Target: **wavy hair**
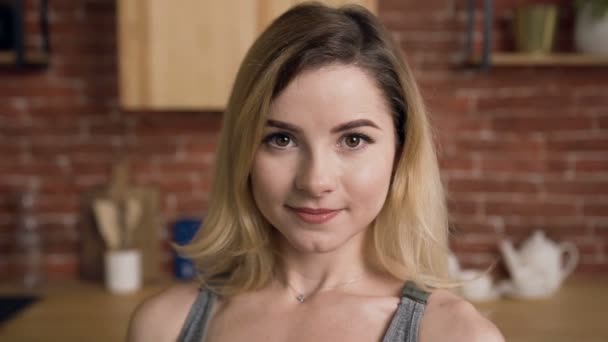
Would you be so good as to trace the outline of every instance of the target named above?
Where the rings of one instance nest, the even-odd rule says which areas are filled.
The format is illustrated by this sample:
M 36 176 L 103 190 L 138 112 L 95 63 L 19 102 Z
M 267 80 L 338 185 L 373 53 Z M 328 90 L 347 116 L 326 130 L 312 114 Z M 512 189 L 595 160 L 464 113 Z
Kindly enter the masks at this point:
M 223 295 L 231 295 L 263 287 L 272 280 L 278 260 L 272 236 L 273 228 L 257 208 L 251 190 L 249 178 L 254 156 L 261 141 L 266 118 L 271 103 L 294 78 L 304 71 L 333 64 L 356 65 L 373 77 L 388 104 L 392 114 L 399 145 L 393 175 L 385 203 L 368 230 L 367 251 L 369 259 L 376 268 L 399 279 L 412 279 L 424 288 L 441 287 L 447 284 L 448 228 L 446 202 L 427 113 L 414 78 L 400 50 L 377 18 L 364 7 L 353 5 L 334 8 L 315 2 L 297 5 L 278 17 L 257 39 L 247 53 L 239 69 L 224 116 L 217 156 L 210 204 L 203 225 L 191 243 L 184 246 L 174 246 L 179 253 L 194 260 L 201 271 L 203 285 Z

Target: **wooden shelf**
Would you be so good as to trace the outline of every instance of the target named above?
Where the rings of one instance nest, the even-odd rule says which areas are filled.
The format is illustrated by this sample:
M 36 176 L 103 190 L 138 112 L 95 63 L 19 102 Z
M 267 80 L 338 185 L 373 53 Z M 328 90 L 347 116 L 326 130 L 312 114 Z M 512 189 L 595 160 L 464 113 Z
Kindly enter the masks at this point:
M 608 55 L 597 55 L 574 53 L 556 53 L 544 55 L 538 54 L 512 53 L 492 53 L 490 56 L 489 65 L 494 67 L 507 66 L 578 66 L 582 67 L 591 66 L 608 66 Z M 474 56 L 469 62 L 474 65 L 479 65 L 483 62 L 481 56 Z
M 25 58 L 25 65 L 41 66 L 46 66 L 49 62 L 49 56 L 44 53 L 37 52 L 33 53 L 26 53 Z M 10 66 L 16 64 L 17 57 L 15 52 L 11 51 L 0 51 L 0 66 Z

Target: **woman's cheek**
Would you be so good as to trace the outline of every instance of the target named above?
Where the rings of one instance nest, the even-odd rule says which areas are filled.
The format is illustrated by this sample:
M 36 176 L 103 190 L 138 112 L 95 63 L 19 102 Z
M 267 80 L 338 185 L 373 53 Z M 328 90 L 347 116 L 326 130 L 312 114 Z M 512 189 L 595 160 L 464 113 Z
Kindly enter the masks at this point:
M 271 191 L 288 186 L 293 179 L 294 170 L 297 166 L 293 155 L 283 155 L 264 152 L 257 155 L 254 161 L 254 170 L 256 178 L 260 181 L 260 186 Z
M 388 183 L 390 180 L 390 169 L 388 163 L 384 163 L 380 162 L 377 160 L 367 160 L 359 162 L 350 168 L 350 172 L 345 173 L 347 178 L 346 182 L 351 192 L 356 192 L 365 196 L 369 194 L 373 195 L 377 194 L 386 187 L 388 187 Z

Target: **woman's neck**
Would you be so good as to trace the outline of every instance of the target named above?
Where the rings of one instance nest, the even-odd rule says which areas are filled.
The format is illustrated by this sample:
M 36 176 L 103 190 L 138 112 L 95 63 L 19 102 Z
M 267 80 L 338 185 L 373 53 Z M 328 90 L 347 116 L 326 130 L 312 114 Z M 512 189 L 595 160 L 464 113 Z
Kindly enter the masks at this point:
M 279 244 L 279 268 L 277 274 L 278 281 L 286 287 L 290 287 L 301 293 L 310 294 L 327 289 L 342 286 L 352 286 L 357 282 L 369 276 L 372 272 L 371 268 L 366 261 L 365 254 L 364 237 L 357 237 L 335 250 L 323 253 L 314 253 L 298 251 L 294 248 L 284 238 Z

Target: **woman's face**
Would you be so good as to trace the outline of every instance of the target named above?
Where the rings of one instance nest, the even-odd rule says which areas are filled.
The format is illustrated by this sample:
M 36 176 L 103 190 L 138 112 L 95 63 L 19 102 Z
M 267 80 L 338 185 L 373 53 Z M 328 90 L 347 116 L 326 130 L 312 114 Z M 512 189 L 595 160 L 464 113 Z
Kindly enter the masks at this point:
M 396 148 L 396 139 L 391 114 L 374 80 L 358 67 L 349 65 L 332 65 L 304 72 L 295 78 L 273 102 L 265 126 L 262 143 L 256 152 L 251 173 L 252 190 L 257 207 L 265 217 L 284 237 L 282 243 L 288 243 L 300 252 L 329 252 L 351 243 L 360 243 L 365 236 L 364 232 L 382 208 L 389 188 Z

